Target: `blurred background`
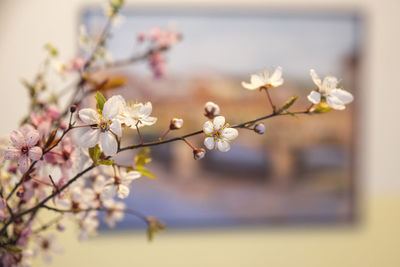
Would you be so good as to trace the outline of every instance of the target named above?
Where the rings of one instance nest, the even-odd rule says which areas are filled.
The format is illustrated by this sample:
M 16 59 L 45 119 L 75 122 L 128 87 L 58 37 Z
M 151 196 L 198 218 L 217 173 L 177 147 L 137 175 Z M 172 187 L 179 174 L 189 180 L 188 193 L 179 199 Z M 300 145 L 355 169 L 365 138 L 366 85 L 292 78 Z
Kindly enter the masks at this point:
M 400 178 L 395 167 L 398 160 L 397 152 L 400 147 L 398 120 L 394 115 L 400 88 L 395 81 L 400 44 L 396 13 L 400 5 L 395 1 L 283 1 L 161 1 L 129 2 L 125 14 L 125 23 L 115 30 L 109 49 L 115 59 L 131 55 L 137 33 L 152 26 L 167 27 L 172 24 L 183 33 L 184 39 L 168 54 L 167 79 L 154 81 L 146 65 L 114 70 L 128 79 L 128 87 L 120 92 L 129 98 L 141 101 L 152 100 L 154 107 L 154 116 L 159 117 L 158 126 L 146 132 L 147 138 L 154 138 L 167 127 L 169 118 L 175 116 L 185 118 L 184 131 L 197 130 L 203 122 L 202 107 L 206 101 L 212 100 L 220 105 L 229 122 L 236 123 L 270 111 L 266 101 L 256 92 L 248 92 L 240 87 L 240 81 L 247 80 L 250 73 L 263 70 L 265 66 L 283 66 L 285 85 L 271 92 L 275 103 L 282 103 L 295 94 L 302 97 L 292 109 L 300 110 L 308 106 L 305 95 L 314 88 L 307 71 L 314 67 L 321 76 L 332 74 L 343 78 L 343 86 L 355 95 L 356 101 L 344 112 L 334 112 L 320 116 L 266 120 L 267 135 L 254 137 L 254 133 L 242 131 L 229 154 L 209 153 L 207 159 L 199 163 L 192 160 L 184 144 L 167 145 L 152 151 L 155 163 L 151 167 L 157 176 L 157 180 L 143 179 L 134 184 L 132 197 L 126 201 L 130 206 L 164 220 L 171 229 L 157 236 L 153 244 L 146 241 L 143 225 L 128 217 L 117 230 L 101 232 L 99 236 L 85 243 L 79 243 L 72 228 L 58 237 L 65 248 L 65 254 L 55 257 L 53 266 L 87 265 L 108 266 L 115 263 L 124 266 L 342 266 L 399 266 L 400 258 L 397 253 L 400 217 L 397 212 L 400 202 Z M 77 52 L 76 42 L 79 24 L 87 25 L 89 32 L 97 32 L 103 23 L 102 12 L 96 5 L 104 1 L 1 0 L 0 5 L 0 75 L 4 102 L 0 107 L 2 125 L 0 135 L 7 135 L 26 112 L 27 95 L 19 81 L 23 77 L 32 78 L 43 56 L 43 44 L 49 41 L 58 47 L 64 60 Z M 201 139 L 191 138 L 192 143 L 200 144 Z

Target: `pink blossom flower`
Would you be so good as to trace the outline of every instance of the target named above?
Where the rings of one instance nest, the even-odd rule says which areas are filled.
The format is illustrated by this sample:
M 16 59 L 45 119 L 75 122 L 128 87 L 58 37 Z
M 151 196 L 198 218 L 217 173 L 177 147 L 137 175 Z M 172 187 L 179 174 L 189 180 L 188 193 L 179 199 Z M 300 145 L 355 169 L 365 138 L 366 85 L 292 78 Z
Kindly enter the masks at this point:
M 75 145 L 70 137 L 66 137 L 59 143 L 60 144 L 51 151 L 44 156 L 46 162 L 56 165 L 59 165 L 61 169 L 63 176 L 64 177 L 68 177 L 69 174 L 77 157 L 75 149 Z
M 42 150 L 37 144 L 39 140 L 40 136 L 38 131 L 34 129 L 31 125 L 25 125 L 21 127 L 20 131 L 16 130 L 11 133 L 10 138 L 14 148 L 9 148 L 5 151 L 4 158 L 8 160 L 17 160 L 19 170 L 23 173 L 27 172 L 32 160 L 36 161 L 40 159 L 42 155 Z

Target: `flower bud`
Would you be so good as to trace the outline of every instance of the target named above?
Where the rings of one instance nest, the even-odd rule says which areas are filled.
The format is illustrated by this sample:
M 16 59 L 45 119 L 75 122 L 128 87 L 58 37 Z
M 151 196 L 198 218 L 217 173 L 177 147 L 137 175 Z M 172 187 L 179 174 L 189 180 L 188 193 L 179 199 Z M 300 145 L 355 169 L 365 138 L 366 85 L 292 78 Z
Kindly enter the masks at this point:
M 262 123 L 257 123 L 254 127 L 254 131 L 259 134 L 260 134 L 260 135 L 265 133 L 266 128 L 264 124 Z
M 77 105 L 72 105 L 70 108 L 70 112 L 73 113 L 76 111 L 77 107 Z
M 193 150 L 194 158 L 195 160 L 199 160 L 205 157 L 206 151 L 202 148 L 197 148 Z
M 170 123 L 170 129 L 173 130 L 179 129 L 182 128 L 184 120 L 183 122 L 183 119 L 175 118 L 173 118 Z
M 212 119 L 217 115 L 220 113 L 220 109 L 218 105 L 210 101 L 206 103 L 204 107 L 205 111 L 205 113 L 204 115 L 210 119 Z
M 24 196 L 24 190 L 22 186 L 17 192 L 18 193 L 16 193 L 18 197 L 22 199 Z

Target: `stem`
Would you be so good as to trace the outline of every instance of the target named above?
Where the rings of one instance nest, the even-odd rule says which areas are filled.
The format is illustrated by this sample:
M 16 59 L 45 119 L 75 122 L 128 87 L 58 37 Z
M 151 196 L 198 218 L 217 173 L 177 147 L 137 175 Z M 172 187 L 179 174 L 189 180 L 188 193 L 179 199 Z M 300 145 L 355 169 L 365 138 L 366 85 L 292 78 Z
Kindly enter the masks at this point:
M 274 113 L 278 112 L 276 110 L 276 106 L 273 104 L 272 99 L 269 92 L 269 88 L 267 87 L 264 88 L 270 104 L 272 108 L 273 112 Z
M 193 150 L 195 150 L 194 146 L 188 142 L 185 138 L 181 139 Z
M 139 120 L 136 124 L 136 128 L 140 139 L 141 144 L 144 144 L 144 142 L 141 134 L 139 129 L 138 125 L 140 121 Z

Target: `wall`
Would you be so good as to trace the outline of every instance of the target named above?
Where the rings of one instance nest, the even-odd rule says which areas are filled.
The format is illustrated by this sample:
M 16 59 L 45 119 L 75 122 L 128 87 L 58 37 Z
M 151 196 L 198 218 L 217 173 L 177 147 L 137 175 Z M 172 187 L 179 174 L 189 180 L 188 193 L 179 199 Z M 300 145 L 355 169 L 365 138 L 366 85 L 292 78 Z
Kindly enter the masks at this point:
M 232 1 L 225 0 L 217 2 L 209 1 L 211 5 L 235 7 L 240 8 L 244 5 L 251 7 L 326 8 L 340 9 L 353 8 L 360 9 L 367 19 L 366 43 L 365 48 L 366 58 L 363 82 L 362 95 L 356 100 L 361 110 L 360 135 L 357 141 L 358 149 L 358 176 L 362 187 L 360 199 L 361 219 L 359 225 L 352 227 L 342 227 L 255 229 L 234 229 L 193 232 L 168 232 L 158 235 L 154 243 L 148 245 L 142 232 L 132 233 L 106 234 L 84 244 L 77 244 L 73 230 L 62 235 L 66 253 L 55 258 L 54 266 L 108 266 L 112 264 L 124 266 L 297 266 L 400 266 L 400 257 L 397 252 L 400 220 L 399 212 L 400 200 L 400 177 L 397 170 L 400 129 L 396 115 L 397 103 L 400 98 L 400 89 L 397 81 L 400 43 L 400 34 L 398 14 L 400 2 L 395 0 L 331 0 L 327 1 L 309 0 L 268 0 Z M 95 0 L 82 1 L 74 0 L 0 0 L 0 6 L 0 90 L 2 96 L 0 108 L 1 120 L 0 135 L 6 135 L 17 126 L 17 121 L 25 112 L 26 97 L 24 89 L 19 83 L 20 77 L 32 78 L 43 55 L 42 50 L 43 44 L 50 41 L 60 48 L 65 58 L 73 55 L 78 13 L 82 5 L 102 2 Z M 176 1 L 175 3 L 195 4 L 196 1 Z M 197 0 L 197 4 L 204 5 L 204 1 Z M 157 3 L 152 0 L 141 3 Z M 126 1 L 130 3 L 141 4 L 136 1 Z

